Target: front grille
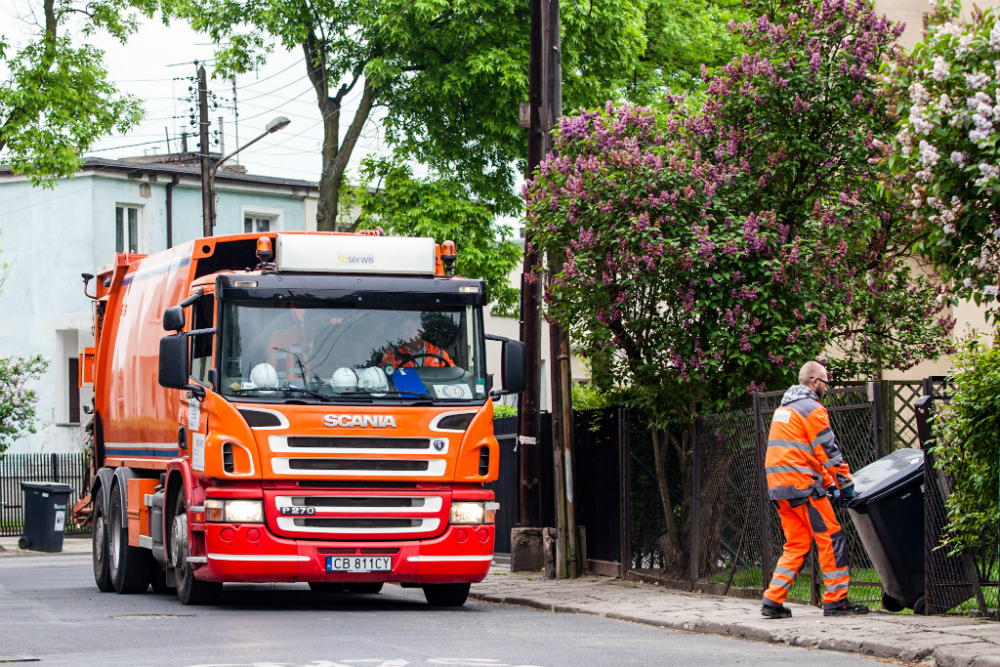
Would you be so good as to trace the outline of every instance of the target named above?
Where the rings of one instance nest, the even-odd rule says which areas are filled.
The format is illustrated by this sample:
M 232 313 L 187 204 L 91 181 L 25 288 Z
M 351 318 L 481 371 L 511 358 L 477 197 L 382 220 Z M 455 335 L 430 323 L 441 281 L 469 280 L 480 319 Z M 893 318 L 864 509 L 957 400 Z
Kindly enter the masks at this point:
M 338 508 L 419 508 L 425 506 L 425 498 L 395 497 L 360 497 L 338 496 L 294 497 L 290 500 L 293 506 L 304 506 Z
M 310 458 L 308 459 L 289 459 L 288 464 L 289 468 L 295 470 L 320 470 L 353 471 L 428 471 L 428 461 L 399 460 L 395 459 L 377 460 Z
M 294 526 L 318 528 L 345 528 L 349 529 L 353 528 L 382 529 L 419 528 L 423 523 L 423 519 L 387 518 L 294 518 Z
M 320 448 L 343 449 L 392 449 L 429 450 L 431 446 L 430 440 L 426 438 L 338 437 L 314 437 L 292 436 L 287 438 L 287 444 L 289 448 Z
M 400 482 L 382 481 L 378 482 L 358 481 L 334 481 L 312 480 L 300 480 L 296 484 L 302 488 L 351 488 L 371 490 L 374 488 L 385 489 L 416 489 L 418 484 L 414 482 Z

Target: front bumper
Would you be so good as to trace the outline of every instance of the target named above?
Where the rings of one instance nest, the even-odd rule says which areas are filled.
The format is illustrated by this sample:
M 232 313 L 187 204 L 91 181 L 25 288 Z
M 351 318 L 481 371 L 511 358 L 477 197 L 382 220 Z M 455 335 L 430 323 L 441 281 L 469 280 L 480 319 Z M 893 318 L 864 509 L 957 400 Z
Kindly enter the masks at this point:
M 433 539 L 405 541 L 333 541 L 288 539 L 275 536 L 262 524 L 212 524 L 193 527 L 202 538 L 195 541 L 206 562 L 196 566 L 194 573 L 198 580 L 222 582 L 335 582 L 472 583 L 482 581 L 488 573 L 494 549 L 494 525 L 470 526 L 448 526 L 443 534 Z M 365 573 L 333 573 L 326 570 L 327 556 L 392 556 L 392 571 Z

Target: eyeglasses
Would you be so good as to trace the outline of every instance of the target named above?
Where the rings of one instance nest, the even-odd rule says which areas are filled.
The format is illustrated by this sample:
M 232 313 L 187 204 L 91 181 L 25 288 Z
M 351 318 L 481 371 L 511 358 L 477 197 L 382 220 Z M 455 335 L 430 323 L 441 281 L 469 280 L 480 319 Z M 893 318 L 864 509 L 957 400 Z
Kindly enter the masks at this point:
M 809 379 L 814 379 L 818 380 L 828 386 L 828 381 L 824 379 L 817 377 L 812 377 Z

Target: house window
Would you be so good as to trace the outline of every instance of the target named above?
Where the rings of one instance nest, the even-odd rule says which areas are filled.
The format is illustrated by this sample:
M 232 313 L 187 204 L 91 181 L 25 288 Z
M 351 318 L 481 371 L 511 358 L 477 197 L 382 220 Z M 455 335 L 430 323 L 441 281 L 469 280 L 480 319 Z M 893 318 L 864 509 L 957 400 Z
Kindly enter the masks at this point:
M 244 233 L 263 232 L 267 232 L 271 231 L 272 218 L 268 217 L 248 216 L 244 216 Z
M 139 207 L 123 205 L 116 207 L 116 253 L 139 253 Z

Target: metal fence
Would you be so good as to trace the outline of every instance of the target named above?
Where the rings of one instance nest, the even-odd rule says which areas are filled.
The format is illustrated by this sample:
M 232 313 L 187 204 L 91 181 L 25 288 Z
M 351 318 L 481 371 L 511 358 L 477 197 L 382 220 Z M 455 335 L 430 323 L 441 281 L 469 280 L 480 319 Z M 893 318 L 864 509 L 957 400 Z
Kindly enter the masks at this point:
M 73 490 L 70 495 L 69 507 L 73 507 L 78 501 L 86 474 L 86 455 L 81 453 L 69 454 L 8 454 L 0 459 L 0 537 L 21 536 L 23 526 L 23 493 L 20 482 L 36 481 L 47 482 L 62 482 L 70 485 Z M 89 533 L 89 527 L 76 523 L 68 511 L 65 526 L 65 534 L 69 535 Z

